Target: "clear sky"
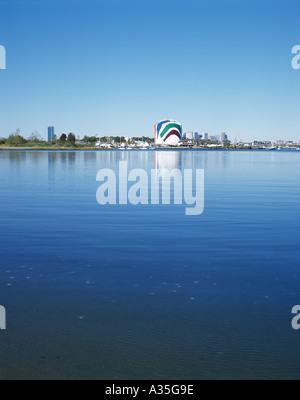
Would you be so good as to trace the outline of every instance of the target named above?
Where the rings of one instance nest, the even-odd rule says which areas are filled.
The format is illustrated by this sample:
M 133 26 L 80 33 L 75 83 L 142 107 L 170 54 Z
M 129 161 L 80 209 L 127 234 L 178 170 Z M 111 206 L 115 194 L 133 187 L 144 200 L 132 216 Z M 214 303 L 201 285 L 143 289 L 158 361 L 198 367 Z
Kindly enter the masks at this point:
M 25 137 L 36 131 L 46 139 L 48 125 L 54 125 L 57 134 L 73 132 L 77 135 L 96 135 L 153 136 L 153 125 L 161 119 L 173 118 L 182 123 L 184 131 L 208 132 L 212 136 L 226 131 L 232 141 L 236 136 L 245 140 L 280 139 L 300 141 L 299 107 L 300 103 L 300 70 L 291 69 L 292 46 L 300 44 L 300 1 L 291 0 L 20 0 L 0 0 L 0 45 L 5 46 L 7 54 L 7 70 L 0 70 L 0 135 L 5 137 L 18 128 Z

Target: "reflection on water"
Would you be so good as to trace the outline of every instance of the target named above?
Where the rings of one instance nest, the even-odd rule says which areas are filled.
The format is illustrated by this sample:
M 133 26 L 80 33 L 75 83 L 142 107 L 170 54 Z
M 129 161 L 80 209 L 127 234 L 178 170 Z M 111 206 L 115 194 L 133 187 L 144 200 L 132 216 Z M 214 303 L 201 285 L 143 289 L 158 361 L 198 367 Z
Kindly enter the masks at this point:
M 97 165 L 98 169 L 105 168 L 111 168 L 118 171 L 120 161 L 127 161 L 129 170 L 131 168 L 142 168 L 150 171 L 152 169 L 167 169 L 171 171 L 176 168 L 181 170 L 182 166 L 182 152 L 170 151 L 159 152 L 159 151 L 148 152 L 144 151 L 137 152 L 113 151 L 101 151 L 96 152 L 78 152 L 77 154 L 74 152 L 47 152 L 49 177 L 53 175 L 55 171 L 65 171 L 66 167 L 69 169 L 86 169 L 91 165 Z M 188 168 L 196 168 L 195 164 L 195 160 L 191 159 L 188 164 Z M 42 153 L 36 153 L 40 160 L 44 158 Z
M 155 169 L 162 169 L 166 168 L 170 171 L 174 169 L 181 169 L 182 165 L 182 152 L 171 151 L 167 152 L 167 151 L 163 152 L 155 151 L 154 155 L 155 165 Z
M 208 157 L 211 165 L 212 162 L 221 169 L 226 169 L 234 157 L 232 152 L 220 151 L 203 151 L 199 152 L 191 151 L 169 151 L 166 150 L 162 151 L 89 151 L 84 152 L 64 151 L 47 152 L 35 151 L 12 151 L 6 152 L 2 151 L 2 156 L 6 153 L 9 160 L 15 165 L 26 162 L 35 163 L 39 163 L 47 157 L 49 165 L 58 163 L 61 167 L 63 164 L 82 163 L 88 163 L 97 162 L 104 165 L 113 167 L 117 162 L 127 160 L 129 163 L 132 162 L 136 165 L 147 168 L 154 159 L 153 168 L 157 169 L 166 168 L 170 169 L 179 168 L 179 169 L 196 167 L 205 169 L 208 164 Z M 276 157 L 275 152 L 270 152 L 270 161 Z

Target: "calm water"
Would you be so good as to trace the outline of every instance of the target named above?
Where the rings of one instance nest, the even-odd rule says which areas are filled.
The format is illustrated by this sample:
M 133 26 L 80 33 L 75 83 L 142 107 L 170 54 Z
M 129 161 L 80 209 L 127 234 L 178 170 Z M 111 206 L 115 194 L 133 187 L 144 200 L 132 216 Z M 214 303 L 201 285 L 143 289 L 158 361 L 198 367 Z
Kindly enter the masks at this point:
M 7 309 L 7 331 L 0 331 L 0 379 L 209 379 L 300 378 L 300 332 L 291 328 L 291 308 L 300 302 L 299 278 L 300 258 L 300 151 L 160 151 L 46 152 L 12 152 L 0 151 L 0 222 L 0 303 Z M 127 160 L 130 168 L 143 168 L 150 172 L 154 167 L 181 168 L 203 168 L 205 172 L 205 212 L 198 216 L 185 216 L 185 205 L 101 206 L 96 202 L 96 174 L 100 168 L 118 169 L 119 160 Z

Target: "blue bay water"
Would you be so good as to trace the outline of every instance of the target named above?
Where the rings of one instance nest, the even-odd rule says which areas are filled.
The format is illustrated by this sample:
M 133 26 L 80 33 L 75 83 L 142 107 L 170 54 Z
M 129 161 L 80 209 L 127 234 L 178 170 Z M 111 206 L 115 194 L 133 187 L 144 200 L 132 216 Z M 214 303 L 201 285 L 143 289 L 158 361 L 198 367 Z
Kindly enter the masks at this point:
M 0 237 L 0 304 L 7 308 L 7 329 L 0 332 L 0 379 L 265 379 L 299 379 L 300 363 L 300 331 L 291 329 L 292 307 L 300 302 L 299 280 L 300 176 L 300 152 L 292 151 L 102 151 L 78 152 L 0 151 L 0 206 L 1 214 Z M 96 192 L 100 184 L 95 178 L 99 169 L 108 168 L 118 171 L 119 161 L 128 161 L 128 169 L 141 168 L 149 172 L 154 168 L 205 169 L 205 209 L 201 216 L 185 216 L 185 205 L 99 205 L 96 200 Z

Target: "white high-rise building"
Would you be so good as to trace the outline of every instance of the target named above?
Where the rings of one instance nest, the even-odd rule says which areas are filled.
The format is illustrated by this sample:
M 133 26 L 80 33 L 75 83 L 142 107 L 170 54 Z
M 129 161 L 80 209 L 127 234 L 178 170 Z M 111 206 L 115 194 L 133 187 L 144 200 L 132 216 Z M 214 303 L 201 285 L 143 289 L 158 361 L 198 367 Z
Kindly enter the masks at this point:
M 226 133 L 224 132 L 222 132 L 221 135 L 221 143 L 224 141 L 228 140 L 228 137 Z

